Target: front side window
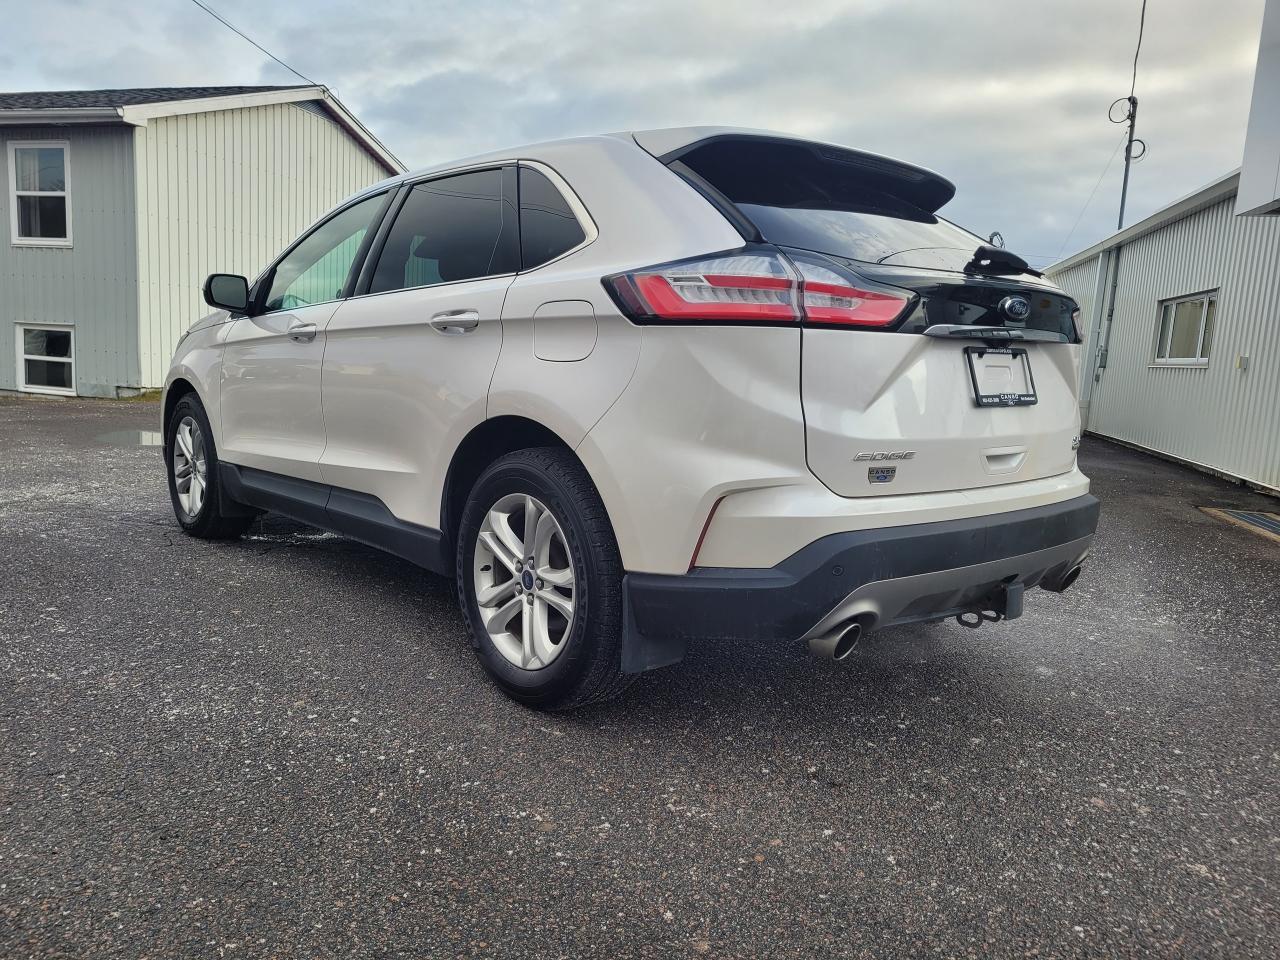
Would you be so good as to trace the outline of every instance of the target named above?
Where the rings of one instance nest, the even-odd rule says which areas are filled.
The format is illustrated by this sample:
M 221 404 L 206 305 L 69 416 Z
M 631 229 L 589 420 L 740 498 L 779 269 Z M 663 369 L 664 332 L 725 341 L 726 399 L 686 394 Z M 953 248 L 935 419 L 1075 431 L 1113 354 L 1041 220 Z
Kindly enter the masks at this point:
M 1211 347 L 1216 312 L 1217 290 L 1205 293 L 1162 301 L 1158 317 L 1154 362 L 1160 365 L 1206 365 Z
M 370 294 L 513 273 L 518 266 L 516 213 L 503 192 L 503 171 L 497 168 L 460 174 L 417 184 L 411 189 L 389 231 L 370 284 Z
M 74 331 L 68 327 L 50 328 L 20 325 L 17 328 L 20 389 L 30 392 L 62 394 L 74 394 Z
M 68 181 L 69 144 L 65 141 L 16 141 L 9 144 L 9 177 L 12 242 L 17 245 L 69 246 L 71 242 Z
M 299 243 L 274 268 L 263 311 L 291 310 L 340 298 L 353 264 L 366 234 L 373 224 L 386 198 L 386 194 L 379 194 L 354 204 L 324 222 Z
M 552 260 L 583 242 L 585 233 L 565 198 L 546 176 L 531 168 L 521 165 L 519 175 L 522 265 L 527 270 Z

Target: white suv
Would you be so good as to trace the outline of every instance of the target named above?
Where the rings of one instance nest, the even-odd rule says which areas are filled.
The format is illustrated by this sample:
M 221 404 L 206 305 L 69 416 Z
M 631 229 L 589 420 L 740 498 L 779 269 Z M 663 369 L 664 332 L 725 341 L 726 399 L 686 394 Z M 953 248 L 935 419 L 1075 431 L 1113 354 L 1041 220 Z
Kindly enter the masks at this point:
M 1091 545 L 1099 507 L 1077 465 L 1077 306 L 1018 259 L 935 215 L 955 187 L 929 170 L 851 149 L 755 131 L 694 128 L 589 137 L 505 151 L 382 182 L 345 202 L 294 242 L 251 286 L 243 277 L 216 273 L 205 282 L 205 300 L 218 309 L 183 336 L 166 383 L 162 422 L 172 502 L 181 527 L 199 538 L 237 537 L 262 510 L 279 513 L 371 544 L 455 580 L 472 644 L 502 690 L 529 706 L 564 709 L 617 694 L 636 673 L 680 661 L 690 641 L 808 641 L 813 651 L 842 659 L 870 629 L 955 616 L 968 625 L 1020 615 L 1026 587 L 1068 588 Z

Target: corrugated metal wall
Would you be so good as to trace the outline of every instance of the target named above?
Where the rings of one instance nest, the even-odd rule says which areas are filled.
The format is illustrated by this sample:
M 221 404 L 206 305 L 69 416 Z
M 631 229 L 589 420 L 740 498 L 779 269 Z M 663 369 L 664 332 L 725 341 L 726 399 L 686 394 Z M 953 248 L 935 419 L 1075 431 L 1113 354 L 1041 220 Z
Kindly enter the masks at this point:
M 1119 277 L 1106 367 L 1093 390 L 1087 429 L 1280 490 L 1280 217 L 1234 217 L 1234 196 L 1229 198 L 1124 245 L 1119 251 Z M 1211 289 L 1220 290 L 1210 358 L 1207 367 L 1165 367 L 1152 365 L 1159 301 Z M 1052 278 L 1080 300 L 1085 317 L 1092 315 L 1097 264 L 1093 259 Z M 1090 368 L 1097 351 L 1086 350 L 1086 366 Z M 1238 366 L 1239 357 L 1248 357 L 1247 370 Z
M 0 169 L 4 169 L 0 199 L 0 385 L 2 389 L 16 389 L 16 322 L 74 324 L 76 391 L 83 395 L 115 396 L 115 386 L 139 383 L 139 352 L 134 326 L 137 304 L 132 128 L 121 126 L 66 126 L 58 127 L 0 127 Z M 13 246 L 10 241 L 8 142 L 18 140 L 64 140 L 70 143 L 69 172 L 72 248 Z
M 161 386 L 178 337 L 198 317 L 208 312 L 200 292 L 204 278 L 213 271 L 241 273 L 252 279 L 303 229 L 343 198 L 390 174 L 340 126 L 320 111 L 291 103 L 155 119 L 136 131 L 141 361 L 144 386 Z

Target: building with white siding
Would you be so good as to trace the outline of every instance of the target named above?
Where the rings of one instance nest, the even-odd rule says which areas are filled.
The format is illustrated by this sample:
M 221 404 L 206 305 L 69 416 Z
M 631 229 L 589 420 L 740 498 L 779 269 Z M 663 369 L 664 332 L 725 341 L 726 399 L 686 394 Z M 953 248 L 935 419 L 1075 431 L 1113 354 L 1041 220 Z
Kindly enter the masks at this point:
M 1047 275 L 1079 302 L 1085 343 L 1081 365 L 1081 416 L 1084 429 L 1280 493 L 1280 217 L 1235 215 L 1239 173 L 1232 173 L 1047 270 Z
M 160 386 L 178 337 L 205 311 L 200 288 L 207 273 L 218 271 L 255 275 L 309 224 L 347 195 L 404 170 L 403 166 L 324 86 L 173 88 L 0 94 L 0 156 L 6 185 L 0 197 L 0 226 L 10 234 L 0 251 L 0 389 L 112 397 Z

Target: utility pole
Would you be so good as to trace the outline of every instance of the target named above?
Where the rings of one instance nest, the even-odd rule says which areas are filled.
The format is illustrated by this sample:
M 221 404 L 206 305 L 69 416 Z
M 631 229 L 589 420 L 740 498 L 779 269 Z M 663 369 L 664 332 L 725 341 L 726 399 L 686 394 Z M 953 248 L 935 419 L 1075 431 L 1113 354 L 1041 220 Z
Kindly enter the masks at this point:
M 1133 148 L 1135 141 L 1136 116 L 1138 107 L 1138 99 L 1132 94 L 1127 98 L 1128 110 L 1128 132 L 1125 150 L 1125 160 L 1117 228 L 1119 232 L 1123 227 L 1124 217 L 1131 164 L 1133 160 Z M 1138 143 L 1143 143 L 1139 139 Z

